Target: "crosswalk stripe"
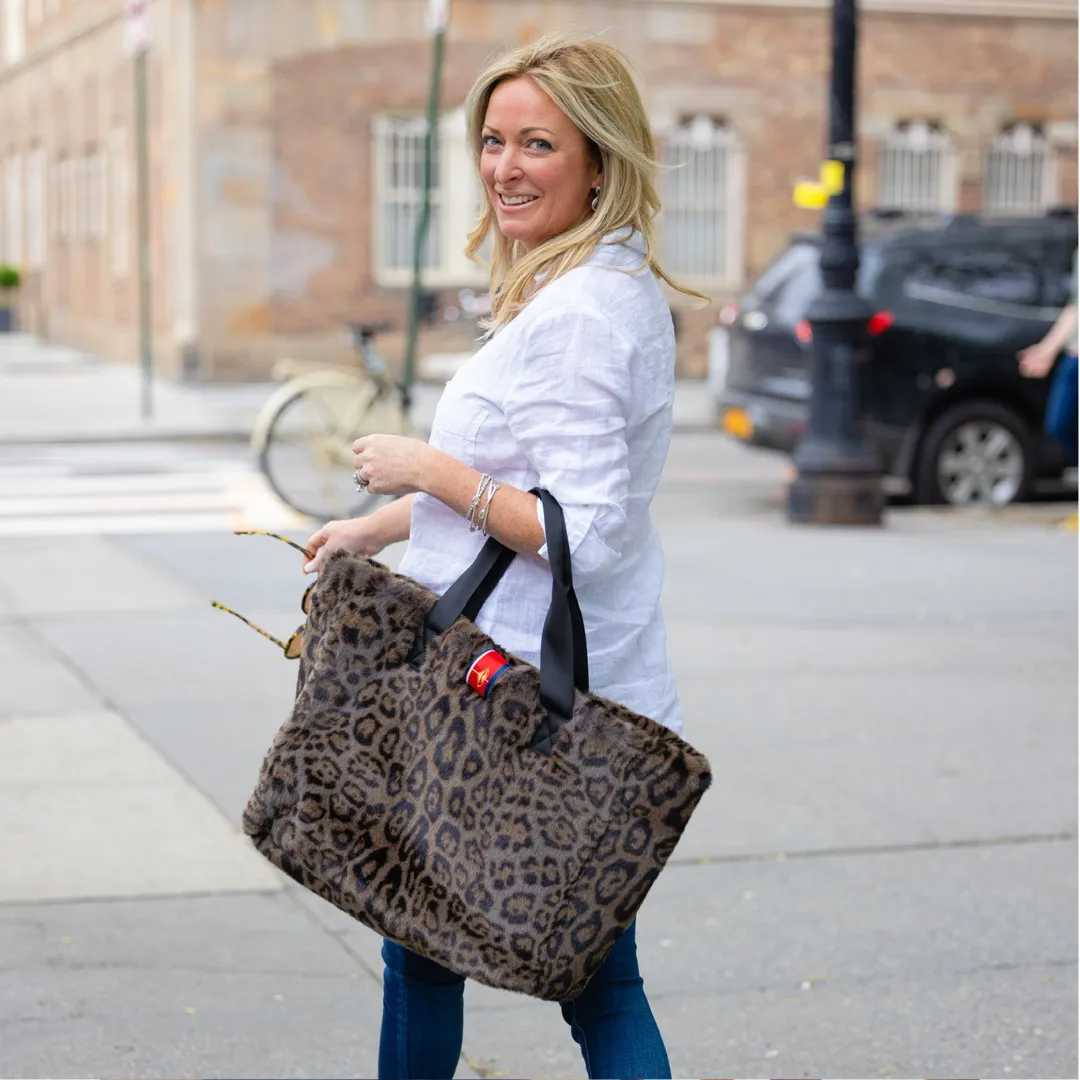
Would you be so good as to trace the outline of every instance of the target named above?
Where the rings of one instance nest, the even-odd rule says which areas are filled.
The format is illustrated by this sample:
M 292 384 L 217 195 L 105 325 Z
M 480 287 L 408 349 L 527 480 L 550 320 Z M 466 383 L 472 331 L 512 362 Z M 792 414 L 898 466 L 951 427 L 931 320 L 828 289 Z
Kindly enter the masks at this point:
M 48 517 L 62 515 L 181 512 L 232 508 L 235 504 L 235 496 L 226 490 L 189 493 L 137 493 L 129 495 L 119 495 L 110 493 L 49 496 L 0 499 L 0 518 L 25 516 L 32 517 Z
M 41 536 L 109 535 L 114 534 L 175 532 L 179 533 L 223 531 L 251 527 L 241 515 L 194 513 L 190 514 L 87 515 L 73 517 L 25 518 L 0 519 L 0 538 L 19 538 Z
M 219 467 L 147 472 L 137 466 L 127 473 L 122 463 L 114 462 L 111 470 L 79 472 L 72 467 L 38 462 L 0 465 L 0 538 L 134 533 L 193 532 L 257 529 L 305 528 L 311 523 L 282 504 L 255 470 L 239 468 L 234 460 Z
M 0 476 L 0 499 L 15 497 L 37 497 L 46 491 L 49 497 L 114 494 L 125 495 L 161 494 L 175 492 L 217 492 L 227 485 L 241 482 L 252 474 L 235 471 L 231 473 L 214 474 L 210 473 L 143 474 L 72 476 L 70 472 L 51 476 Z

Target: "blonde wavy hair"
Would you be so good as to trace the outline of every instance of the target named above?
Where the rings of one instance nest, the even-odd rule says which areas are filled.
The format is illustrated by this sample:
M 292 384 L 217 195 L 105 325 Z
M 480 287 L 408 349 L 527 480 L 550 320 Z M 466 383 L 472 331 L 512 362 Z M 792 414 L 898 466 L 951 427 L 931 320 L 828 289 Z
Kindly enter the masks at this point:
M 585 262 L 603 236 L 628 226 L 641 233 L 646 244 L 643 267 L 676 290 L 707 302 L 708 297 L 673 280 L 657 263 L 655 218 L 660 209 L 655 142 L 641 98 L 620 51 L 592 37 L 552 33 L 499 57 L 480 74 L 469 93 L 465 106 L 469 150 L 479 176 L 484 122 L 492 93 L 501 82 L 527 76 L 554 101 L 586 138 L 589 151 L 602 165 L 603 185 L 598 207 L 583 223 L 545 241 L 529 252 L 501 233 L 491 201 L 487 196 L 476 226 L 468 235 L 466 254 L 472 261 L 483 264 L 478 254 L 489 236 L 493 237 L 490 267 L 492 310 L 484 325 L 491 331 L 509 322 L 535 294 L 537 276 L 543 274 L 543 286 Z

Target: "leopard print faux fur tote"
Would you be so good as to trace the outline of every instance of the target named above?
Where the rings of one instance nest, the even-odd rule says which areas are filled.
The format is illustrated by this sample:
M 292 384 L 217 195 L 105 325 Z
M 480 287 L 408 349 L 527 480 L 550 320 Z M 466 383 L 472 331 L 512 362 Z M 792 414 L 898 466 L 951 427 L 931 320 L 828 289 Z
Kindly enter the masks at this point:
M 259 851 L 294 879 L 387 938 L 476 981 L 550 1000 L 566 1001 L 579 994 L 634 915 L 668 858 L 711 779 L 708 761 L 672 731 L 613 702 L 576 690 L 565 721 L 538 740 L 552 713 L 541 698 L 541 670 L 503 652 L 466 617 L 425 638 L 425 622 L 439 598 L 412 580 L 367 559 L 340 553 L 329 558 L 312 593 L 295 704 L 267 754 L 243 824 Z

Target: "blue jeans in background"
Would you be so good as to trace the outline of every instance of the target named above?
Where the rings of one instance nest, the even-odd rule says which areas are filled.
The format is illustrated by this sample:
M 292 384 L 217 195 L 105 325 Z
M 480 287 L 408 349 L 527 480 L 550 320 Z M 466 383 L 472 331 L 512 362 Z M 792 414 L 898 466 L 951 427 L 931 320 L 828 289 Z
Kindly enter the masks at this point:
M 1059 363 L 1053 374 L 1046 410 L 1045 431 L 1063 446 L 1068 464 L 1073 467 L 1077 466 L 1080 441 L 1078 434 L 1078 359 L 1076 354 L 1067 354 Z
M 462 1042 L 464 978 L 387 940 L 381 950 L 384 962 L 383 1011 L 378 1070 L 380 1080 L 448 1080 L 453 1077 L 461 1052 Z M 578 998 L 561 1004 L 562 1013 L 582 1053 L 589 1078 L 667 1080 L 671 1075 L 666 1050 L 643 989 L 636 956 L 635 927 L 632 923 L 613 947 L 606 960 Z

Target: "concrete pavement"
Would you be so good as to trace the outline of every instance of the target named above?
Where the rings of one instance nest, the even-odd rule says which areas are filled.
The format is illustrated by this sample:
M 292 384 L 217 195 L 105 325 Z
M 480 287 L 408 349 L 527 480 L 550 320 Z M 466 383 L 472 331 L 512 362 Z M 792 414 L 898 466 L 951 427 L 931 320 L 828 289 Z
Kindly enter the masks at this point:
M 994 516 L 893 510 L 883 531 L 793 529 L 779 515 L 783 464 L 708 435 L 677 436 L 655 510 L 667 552 L 665 608 L 690 739 L 712 758 L 717 781 L 639 917 L 641 967 L 678 1076 L 780 1077 L 1076 1076 L 1076 825 L 1077 605 L 1076 536 L 1056 528 L 1060 507 L 1026 507 Z M 303 585 L 293 554 L 272 541 L 216 534 L 0 540 L 0 834 L 0 1076 L 374 1076 L 379 1012 L 378 940 L 368 930 L 268 870 L 235 826 L 266 747 L 288 708 L 295 671 L 268 642 L 207 604 L 218 598 L 279 635 L 294 629 Z M 463 1076 L 580 1077 L 583 1065 L 554 1007 L 474 986 L 468 989 Z

